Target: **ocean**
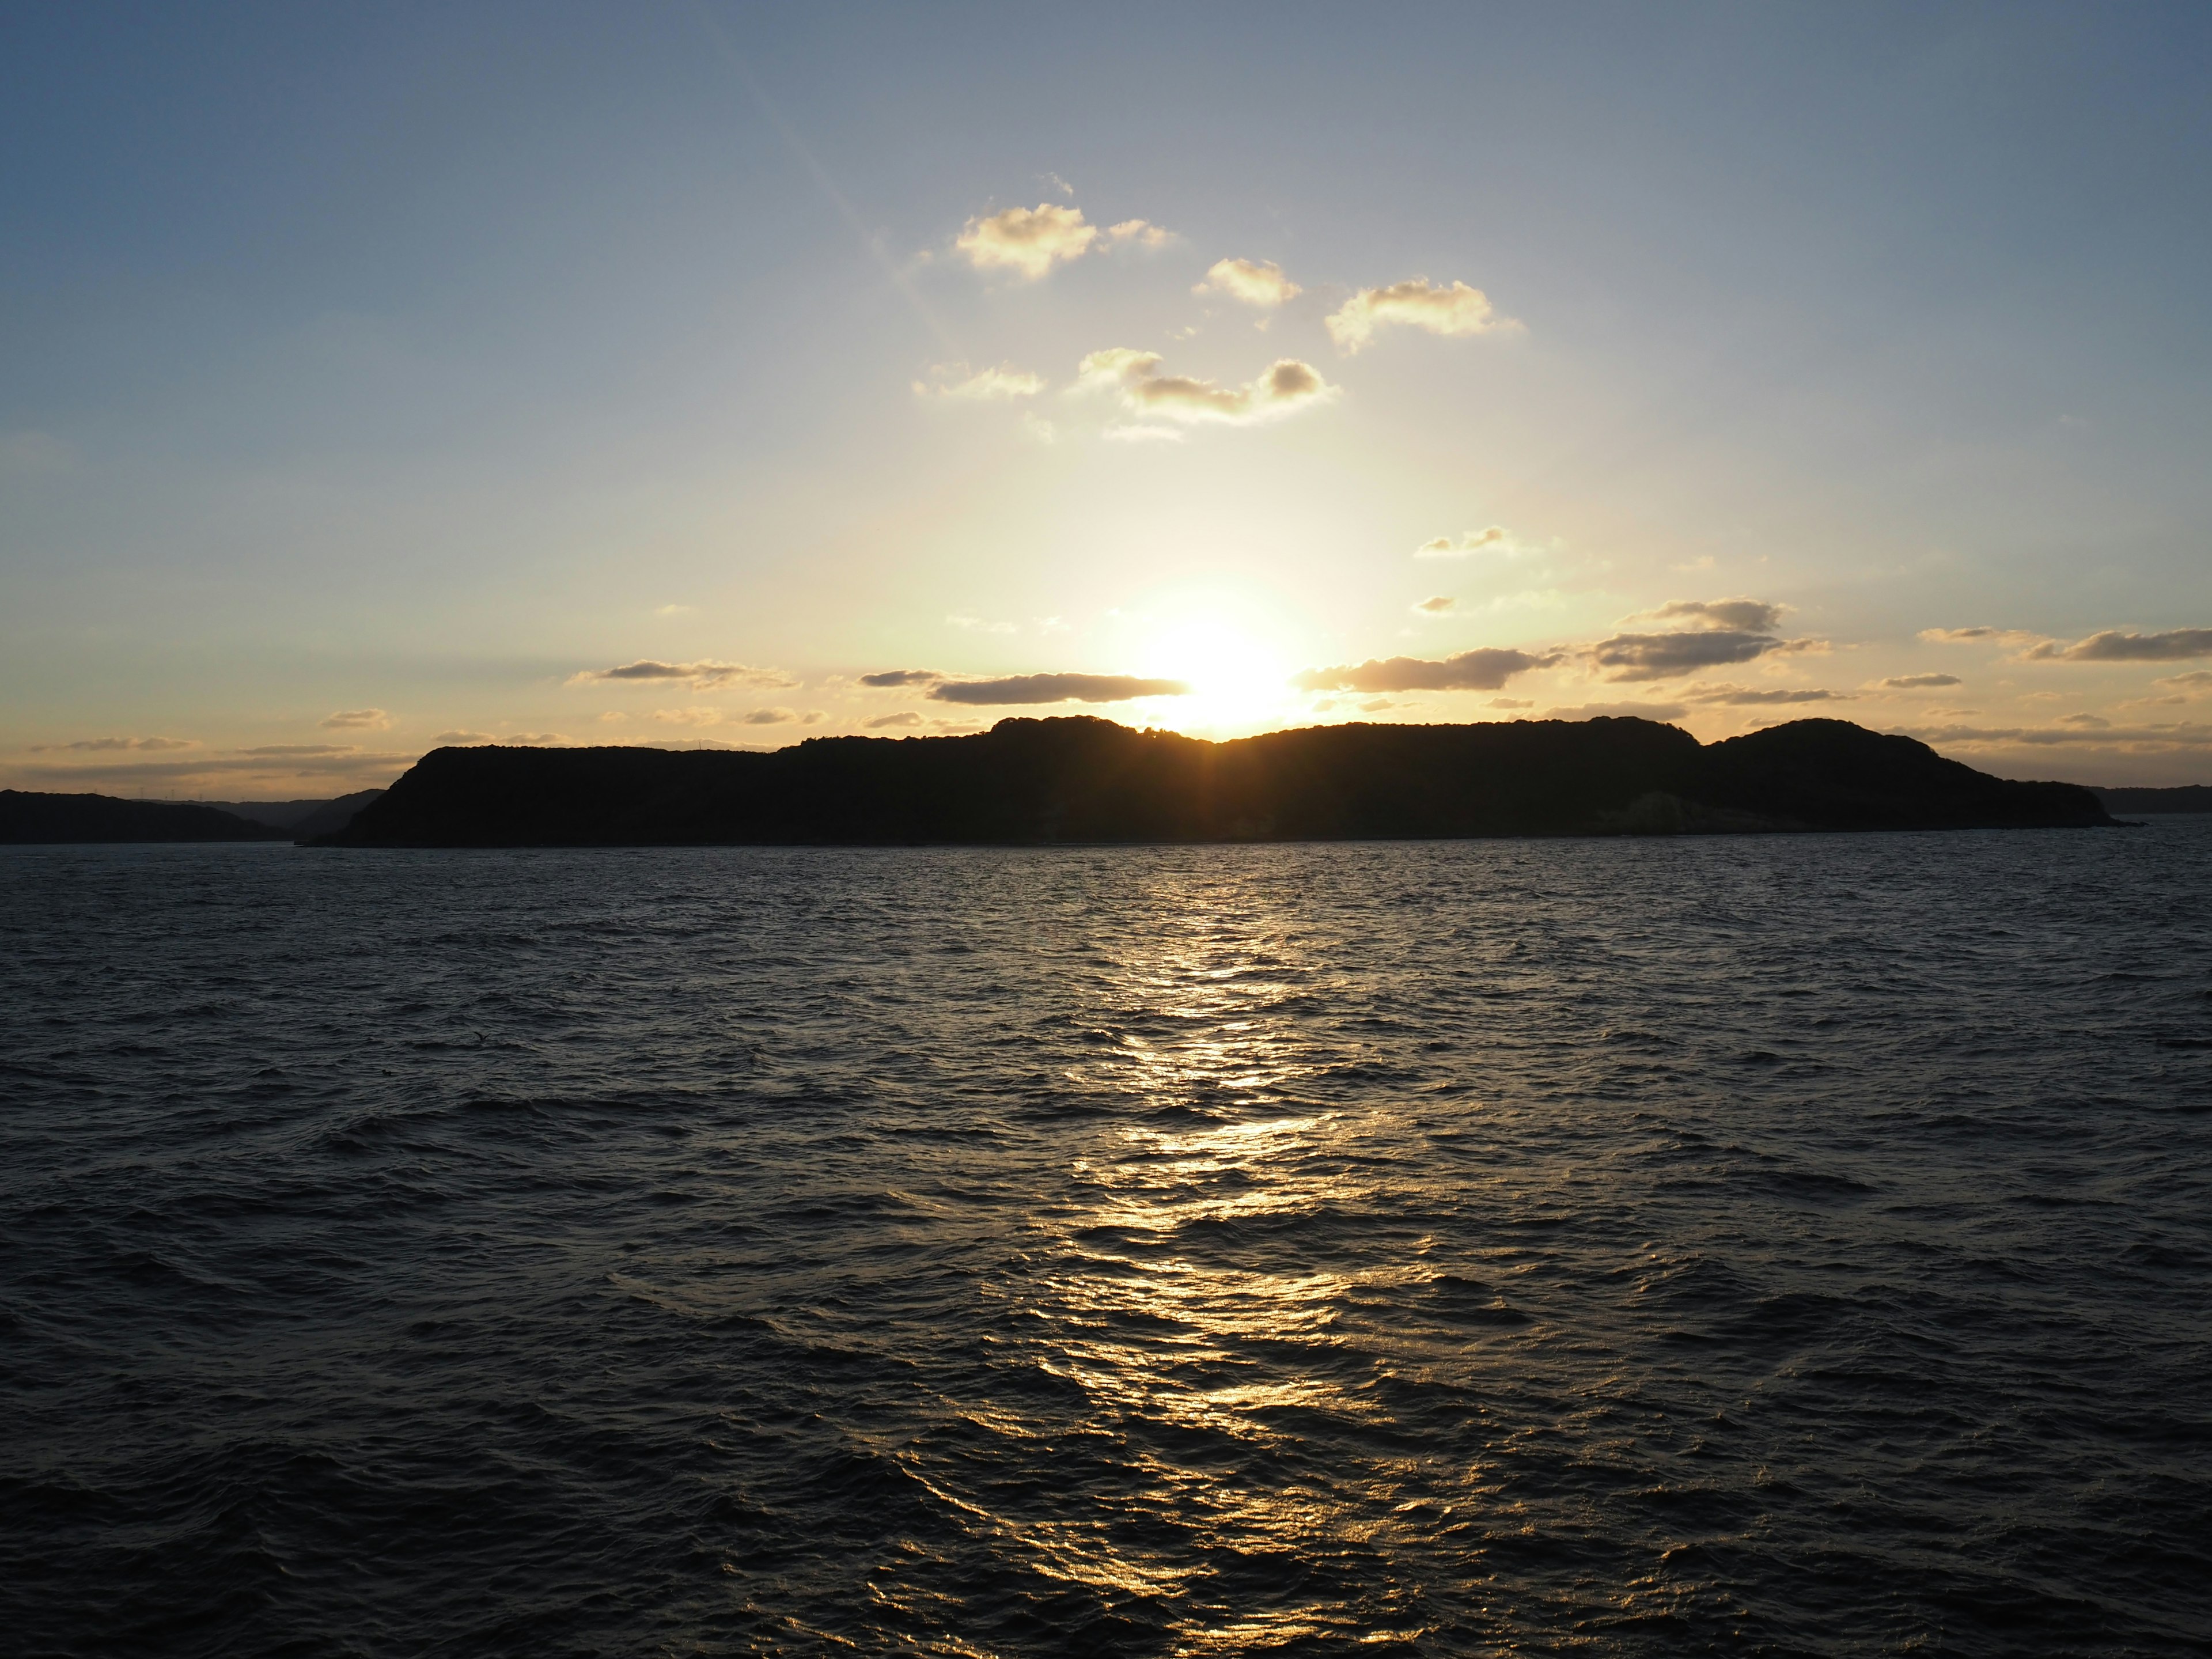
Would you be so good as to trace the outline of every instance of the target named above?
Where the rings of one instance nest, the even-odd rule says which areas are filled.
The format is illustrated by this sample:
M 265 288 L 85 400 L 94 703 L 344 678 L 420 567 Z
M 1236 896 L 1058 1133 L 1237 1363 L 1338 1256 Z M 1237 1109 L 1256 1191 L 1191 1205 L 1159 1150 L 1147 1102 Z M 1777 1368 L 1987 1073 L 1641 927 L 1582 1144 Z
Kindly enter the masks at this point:
M 1364 1654 L 2170 1654 L 2212 1652 L 2212 817 L 2163 817 L 2133 830 L 1206 847 L 339 853 L 260 845 L 0 849 L 0 1646 L 24 1655 Z

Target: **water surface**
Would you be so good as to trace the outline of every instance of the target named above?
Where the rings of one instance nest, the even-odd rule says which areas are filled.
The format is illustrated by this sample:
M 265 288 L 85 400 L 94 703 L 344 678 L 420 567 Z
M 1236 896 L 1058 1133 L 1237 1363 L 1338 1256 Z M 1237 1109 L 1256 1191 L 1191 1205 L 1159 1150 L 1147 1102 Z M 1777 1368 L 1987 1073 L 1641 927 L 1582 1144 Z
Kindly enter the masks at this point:
M 283 847 L 8 849 L 0 861 L 0 1613 L 20 1653 L 336 1654 L 1100 1653 L 2206 1652 L 2212 1627 L 2212 818 L 2164 818 L 2132 832 L 1150 848 L 309 853 Z

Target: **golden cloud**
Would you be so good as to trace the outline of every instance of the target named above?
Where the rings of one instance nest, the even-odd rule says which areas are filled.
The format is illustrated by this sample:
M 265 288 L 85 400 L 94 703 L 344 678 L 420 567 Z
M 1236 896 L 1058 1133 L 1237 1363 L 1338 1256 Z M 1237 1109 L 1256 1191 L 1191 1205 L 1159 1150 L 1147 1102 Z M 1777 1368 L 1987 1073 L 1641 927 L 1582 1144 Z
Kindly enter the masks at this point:
M 1282 305 L 1302 291 L 1298 284 L 1288 279 L 1276 263 L 1224 258 L 1208 269 L 1206 279 L 1193 288 L 1194 295 L 1218 294 L 1258 307 L 1271 308 Z
M 1521 325 L 1512 319 L 1496 317 L 1491 301 L 1482 291 L 1456 281 L 1447 287 L 1433 285 L 1425 277 L 1416 277 L 1382 288 L 1362 289 L 1326 319 L 1326 326 L 1339 349 L 1351 355 L 1370 343 L 1377 329 L 1391 325 L 1413 326 L 1439 336 L 1464 337 L 1518 330 Z
M 1042 204 L 1034 210 L 1014 207 L 992 216 L 970 219 L 955 241 L 955 247 L 978 270 L 1008 269 L 1031 281 L 1043 277 L 1056 264 L 1072 261 L 1090 252 L 1102 233 L 1086 222 L 1080 209 Z
M 1078 386 L 1115 389 L 1131 412 L 1188 424 L 1203 422 L 1245 425 L 1277 418 L 1329 400 L 1338 393 L 1311 366 L 1293 359 L 1280 359 L 1261 375 L 1243 386 L 1225 386 L 1215 382 L 1158 374 L 1160 355 L 1127 348 L 1113 348 L 1089 354 L 1079 365 Z

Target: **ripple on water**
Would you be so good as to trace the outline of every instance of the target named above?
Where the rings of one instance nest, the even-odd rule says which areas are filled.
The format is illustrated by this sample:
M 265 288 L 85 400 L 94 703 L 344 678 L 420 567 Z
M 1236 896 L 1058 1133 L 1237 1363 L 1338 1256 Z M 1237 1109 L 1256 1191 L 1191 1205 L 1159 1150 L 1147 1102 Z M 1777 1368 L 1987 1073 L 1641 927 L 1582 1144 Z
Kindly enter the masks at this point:
M 0 851 L 0 1614 L 28 1653 L 921 1651 L 954 1654 L 1752 1650 L 2202 1652 L 2212 1625 L 2201 1534 L 2212 1499 L 2212 820 L 2166 819 L 2140 832 L 1237 848 L 308 854 L 282 847 Z

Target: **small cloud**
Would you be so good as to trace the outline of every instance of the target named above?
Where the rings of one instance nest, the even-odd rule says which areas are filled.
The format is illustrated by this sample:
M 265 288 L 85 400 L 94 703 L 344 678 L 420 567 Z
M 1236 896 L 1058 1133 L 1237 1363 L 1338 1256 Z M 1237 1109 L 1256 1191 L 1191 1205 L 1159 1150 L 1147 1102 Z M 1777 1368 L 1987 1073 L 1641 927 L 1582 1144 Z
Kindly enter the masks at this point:
M 1894 690 L 1929 690 L 1958 685 L 1963 683 L 1959 677 L 1940 673 L 1923 674 L 1891 677 L 1877 682 L 1874 689 Z
M 354 754 L 358 752 L 358 745 L 294 744 L 290 745 L 269 745 L 240 750 L 235 752 L 242 756 L 254 757 L 313 757 Z
M 2171 661 L 2212 656 L 2212 629 L 2185 629 L 2147 635 L 2113 630 L 2101 631 L 2070 645 L 2054 641 L 2045 641 L 2026 652 L 2027 659 L 2077 661 Z
M 1487 706 L 1494 708 L 1509 709 L 1525 709 L 1534 706 L 1531 700 L 1510 698 L 1496 698 L 1490 701 Z
M 861 685 L 878 689 L 929 685 L 941 681 L 946 677 L 934 671 L 902 670 L 884 672 L 860 676 L 859 681 Z
M 2112 723 L 2108 720 L 2090 713 L 2083 712 L 2061 717 L 2060 724 L 2083 729 L 2109 730 Z
M 1014 207 L 992 216 L 970 219 L 955 241 L 955 247 L 977 270 L 1011 270 L 1025 280 L 1041 279 L 1057 264 L 1073 261 L 1091 252 L 1101 232 L 1086 222 L 1080 209 L 1042 204 L 1034 210 Z
M 524 746 L 548 746 L 566 744 L 571 740 L 561 734 L 547 732 L 544 733 L 508 733 L 497 740 L 504 744 Z
M 1766 653 L 1811 643 L 1782 641 L 1766 634 L 1725 629 L 1706 630 L 1617 635 L 1590 647 L 1593 659 L 1599 668 L 1611 671 L 1605 678 L 1616 683 L 1657 680 L 1750 661 Z
M 1655 611 L 1641 614 L 1656 620 L 1688 620 L 1728 629 L 1757 633 L 1769 632 L 1778 625 L 1785 606 L 1747 599 L 1732 599 L 1716 601 L 1669 601 Z
M 917 396 L 969 402 L 1006 401 L 1035 396 L 1044 391 L 1047 384 L 1042 376 L 1005 364 L 973 372 L 964 364 L 936 366 L 931 372 L 935 383 L 913 382 L 913 390 Z
M 708 659 L 688 663 L 672 663 L 642 659 L 604 671 L 580 671 L 568 678 L 568 685 L 593 684 L 681 684 L 696 691 L 724 690 L 742 687 L 784 688 L 798 683 L 779 670 L 755 668 L 738 664 Z
M 1133 219 L 1119 222 L 1109 228 L 1106 234 L 1111 243 L 1134 245 L 1148 251 L 1159 249 L 1174 240 L 1172 233 L 1141 219 Z
M 1370 344 L 1377 328 L 1392 325 L 1411 326 L 1444 337 L 1467 337 L 1520 329 L 1518 322 L 1495 317 L 1491 301 L 1482 291 L 1459 282 L 1440 288 L 1419 276 L 1383 288 L 1362 289 L 1326 319 L 1326 326 L 1339 349 L 1351 355 Z
M 386 730 L 390 728 L 392 720 L 387 712 L 382 709 L 372 708 L 334 712 L 319 723 L 325 729 Z
M 622 723 L 627 721 L 628 716 L 624 712 L 610 710 L 600 714 L 597 718 L 601 723 Z
M 1040 181 L 1048 185 L 1063 195 L 1071 198 L 1075 194 L 1073 187 L 1055 173 L 1048 173 L 1040 176 Z
M 943 681 L 933 686 L 927 695 L 933 700 L 970 705 L 1030 705 L 1073 701 L 1092 703 L 1115 702 L 1149 697 L 1186 695 L 1190 688 L 1185 683 L 1170 679 L 1071 673 L 1044 673 L 979 681 Z
M 1210 267 L 1205 280 L 1193 287 L 1194 295 L 1218 294 L 1255 307 L 1271 308 L 1281 306 L 1302 291 L 1298 284 L 1288 279 L 1276 263 L 1224 258 Z
M 1137 415 L 1188 423 L 1209 422 L 1243 426 L 1285 416 L 1329 400 L 1338 392 L 1309 365 L 1294 359 L 1280 359 L 1249 384 L 1232 387 L 1187 377 L 1159 374 L 1160 354 L 1125 348 L 1111 348 L 1089 354 L 1079 365 L 1078 387 L 1117 390 L 1124 406 Z
M 199 746 L 197 741 L 156 736 L 144 737 L 115 737 L 29 745 L 31 752 L 56 752 L 59 751 L 96 752 L 127 751 L 157 752 L 196 748 Z
M 690 605 L 667 604 L 655 608 L 653 614 L 664 617 L 672 617 L 696 614 L 697 607 Z
M 1358 706 L 1362 712 L 1375 713 L 1381 712 L 1397 706 L 1387 697 L 1376 697 L 1359 703 Z
M 1515 558 L 1531 551 L 1516 540 L 1504 526 L 1493 525 L 1478 531 L 1468 531 L 1456 539 L 1448 536 L 1433 538 L 1416 548 L 1414 556 L 1421 558 L 1458 558 L 1477 554 L 1487 554 Z
M 1922 641 L 1933 643 L 1964 643 L 1987 642 L 2013 646 L 2032 646 L 2047 642 L 2043 635 L 2021 630 L 2004 629 L 1986 626 L 1972 626 L 1954 629 L 1931 628 L 1921 630 L 1917 636 Z
M 1825 690 L 1759 689 L 1727 685 L 1695 688 L 1686 694 L 1692 702 L 1730 706 L 1786 705 L 1849 699 L 1849 695 Z
M 499 741 L 492 734 L 462 729 L 454 729 L 436 733 L 432 741 L 440 746 L 470 746 L 491 744 Z
M 763 726 L 789 723 L 800 719 L 799 714 L 789 708 L 778 707 L 756 709 L 745 714 L 738 723 L 751 726 Z
M 923 717 L 915 712 L 905 711 L 879 717 L 866 722 L 866 729 L 879 729 L 888 727 L 915 726 L 923 723 Z
M 1449 596 L 1433 596 L 1418 602 L 1413 608 L 1416 612 L 1431 615 L 1439 615 L 1451 611 L 1456 604 L 1455 599 Z
M 2199 670 L 2158 678 L 2154 684 L 2183 687 L 2193 690 L 2212 690 L 2212 671 Z
M 988 622 L 978 617 L 963 614 L 948 614 L 944 620 L 947 624 L 967 631 L 1010 635 L 1018 632 L 1017 624 L 1008 622 Z
M 1677 574 L 1694 574 L 1710 571 L 1716 568 L 1716 561 L 1713 556 L 1706 555 L 1688 562 L 1669 567 L 1672 571 Z
M 659 723 L 697 726 L 708 726 L 722 723 L 725 718 L 725 711 L 715 708 L 694 706 L 686 708 L 658 709 L 652 712 L 649 718 Z
M 1514 649 L 1477 649 L 1436 661 L 1401 657 L 1306 671 L 1293 677 L 1291 683 L 1297 689 L 1310 691 L 1406 692 L 1417 690 L 1500 690 L 1510 677 L 1534 669 L 1553 666 L 1563 659 L 1560 653 L 1536 656 Z

